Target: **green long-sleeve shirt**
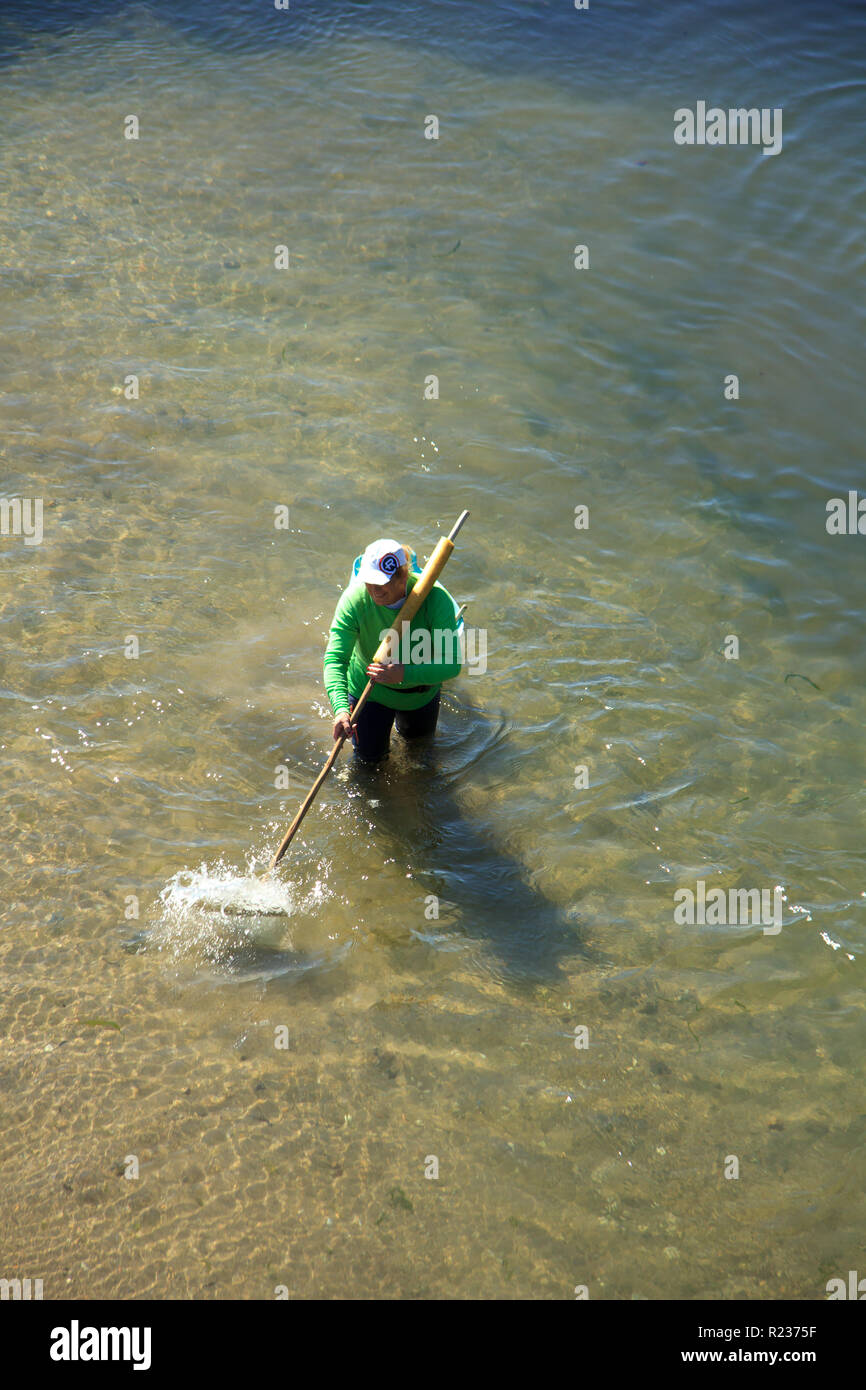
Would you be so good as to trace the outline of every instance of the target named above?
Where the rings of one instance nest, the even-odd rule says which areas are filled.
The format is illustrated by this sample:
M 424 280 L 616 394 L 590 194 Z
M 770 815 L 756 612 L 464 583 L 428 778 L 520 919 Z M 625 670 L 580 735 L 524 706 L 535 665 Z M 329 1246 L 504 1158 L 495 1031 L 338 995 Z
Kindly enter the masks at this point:
M 458 621 L 455 603 L 448 591 L 436 582 L 409 625 L 405 641 L 400 611 L 373 603 L 363 582 L 353 581 L 340 598 L 333 617 L 324 659 L 324 680 L 327 694 L 335 714 L 349 708 L 349 695 L 359 697 L 368 681 L 366 669 L 380 645 L 382 632 L 393 627 L 401 639 L 399 652 L 393 654 L 392 660 L 405 662 L 404 681 L 400 684 L 374 683 L 369 699 L 394 709 L 407 710 L 418 708 L 434 697 L 443 681 L 455 678 L 461 670 L 457 637 Z M 408 577 L 408 591 L 413 589 L 418 577 L 412 573 Z M 416 658 L 428 655 L 432 660 L 423 663 Z M 425 690 L 413 691 L 415 686 L 425 686 Z

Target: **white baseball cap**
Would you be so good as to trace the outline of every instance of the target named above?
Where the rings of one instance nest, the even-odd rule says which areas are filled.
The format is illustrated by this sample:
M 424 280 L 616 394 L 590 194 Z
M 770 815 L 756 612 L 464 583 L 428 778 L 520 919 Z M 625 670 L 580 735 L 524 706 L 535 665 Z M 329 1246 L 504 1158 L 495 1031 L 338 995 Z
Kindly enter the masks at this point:
M 398 570 L 409 561 L 406 552 L 396 540 L 386 538 L 377 540 L 370 544 L 364 552 L 357 576 L 360 581 L 380 586 L 387 584 Z

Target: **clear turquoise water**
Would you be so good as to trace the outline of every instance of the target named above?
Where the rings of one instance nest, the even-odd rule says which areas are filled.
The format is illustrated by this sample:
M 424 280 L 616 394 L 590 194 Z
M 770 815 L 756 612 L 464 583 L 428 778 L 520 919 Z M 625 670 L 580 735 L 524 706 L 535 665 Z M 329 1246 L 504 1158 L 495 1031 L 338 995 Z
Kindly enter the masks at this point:
M 43 544 L 2 536 L 2 811 L 7 873 L 1 944 L 4 1274 L 44 1278 L 45 1296 L 292 1297 L 560 1298 L 584 1283 L 594 1298 L 823 1298 L 826 1281 L 862 1263 L 864 1126 L 863 537 L 827 535 L 825 503 L 862 485 L 863 14 L 853 6 L 633 5 L 311 5 L 296 0 L 287 16 L 250 4 L 6 7 L 1 18 L 3 495 L 44 498 Z M 464 506 L 472 511 L 445 580 L 489 638 L 488 672 L 450 687 L 435 749 L 396 752 L 378 780 L 343 765 L 325 788 L 271 889 L 253 887 L 330 746 L 320 667 L 327 626 L 353 557 L 375 536 L 397 534 L 425 556 Z M 784 108 L 783 153 L 675 146 L 673 110 L 699 101 Z M 786 890 L 782 932 L 675 924 L 673 892 L 696 882 Z M 122 139 L 127 114 L 140 116 L 140 140 Z M 289 270 L 273 269 L 274 245 L 289 246 Z M 429 113 L 440 116 L 439 142 L 422 137 Z M 573 269 L 574 245 L 589 246 L 589 269 Z M 723 399 L 729 372 L 740 377 L 740 400 Z M 291 507 L 288 533 L 272 525 L 279 504 Z M 440 400 L 422 398 L 429 373 L 439 376 Z

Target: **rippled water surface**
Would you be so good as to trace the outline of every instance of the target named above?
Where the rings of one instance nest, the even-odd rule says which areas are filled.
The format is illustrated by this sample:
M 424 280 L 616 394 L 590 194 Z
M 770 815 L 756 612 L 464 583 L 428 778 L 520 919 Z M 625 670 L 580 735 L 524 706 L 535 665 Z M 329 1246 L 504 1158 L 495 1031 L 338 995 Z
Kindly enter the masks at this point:
M 45 1297 L 302 1297 L 569 1298 L 580 1284 L 595 1298 L 822 1298 L 827 1280 L 862 1264 L 864 1128 L 864 537 L 827 534 L 826 502 L 862 485 L 864 11 L 852 5 L 746 4 L 476 5 L 246 4 L 7 5 L 0 16 L 2 495 L 44 499 L 43 542 L 0 536 L 0 800 L 5 863 L 0 962 L 3 1276 L 43 1277 Z M 472 511 L 444 580 L 488 639 L 488 670 L 447 685 L 435 744 L 400 745 L 378 775 L 340 761 L 273 880 L 262 874 L 331 743 L 320 656 L 352 559 L 376 535 L 404 538 L 424 559 L 463 508 Z M 673 110 L 693 103 L 784 108 L 783 152 L 674 145 Z M 697 883 L 784 890 L 782 931 L 676 923 L 673 894 Z

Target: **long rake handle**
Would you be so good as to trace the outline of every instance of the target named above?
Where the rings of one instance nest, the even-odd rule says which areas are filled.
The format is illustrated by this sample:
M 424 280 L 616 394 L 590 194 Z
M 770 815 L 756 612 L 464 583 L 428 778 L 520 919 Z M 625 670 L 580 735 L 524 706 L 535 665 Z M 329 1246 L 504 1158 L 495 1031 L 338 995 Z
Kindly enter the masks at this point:
M 418 580 L 408 595 L 398 614 L 401 623 L 414 617 L 444 567 L 454 548 L 454 539 L 470 513 L 465 510 L 458 519 L 448 537 L 441 538 Z M 286 833 L 271 863 L 269 871 L 274 869 L 279 863 L 337 758 L 347 736 L 343 734 L 335 741 L 333 749 Z M 392 627 L 382 641 L 373 658 L 373 662 L 383 662 L 391 658 L 392 641 L 398 635 Z M 373 687 L 373 682 L 369 681 L 355 704 L 351 716 L 353 724 L 367 700 Z M 463 604 L 460 613 L 466 608 Z

